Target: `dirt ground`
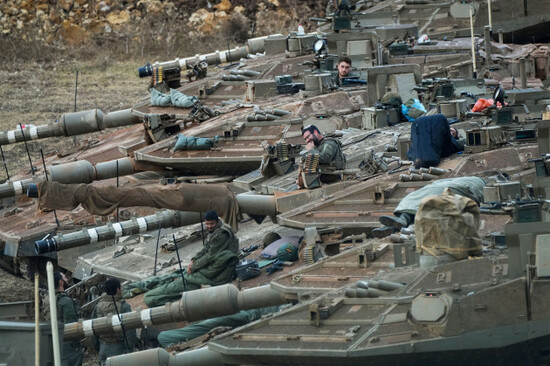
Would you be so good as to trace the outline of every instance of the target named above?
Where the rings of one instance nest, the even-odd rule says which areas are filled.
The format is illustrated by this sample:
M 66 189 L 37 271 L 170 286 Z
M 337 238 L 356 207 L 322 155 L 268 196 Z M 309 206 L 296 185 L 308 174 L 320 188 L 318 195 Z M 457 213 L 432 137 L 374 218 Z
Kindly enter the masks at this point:
M 76 112 L 99 108 L 105 113 L 128 108 L 143 98 L 148 96 L 147 88 L 149 79 L 140 79 L 137 75 L 137 68 L 142 65 L 138 62 L 112 62 L 105 60 L 94 63 L 66 62 L 62 60 L 53 65 L 29 63 L 16 65 L 13 70 L 0 70 L 0 131 L 18 129 L 20 124 L 43 125 L 60 119 L 63 113 L 75 112 L 75 86 L 76 88 Z M 53 154 L 61 147 L 66 148 L 89 136 L 79 136 L 66 138 L 50 138 L 28 143 L 33 164 L 40 164 L 40 149 L 47 155 Z M 2 146 L 10 176 L 14 175 L 18 169 L 29 167 L 24 143 Z M 7 179 L 4 167 L 0 165 L 0 180 Z
M 11 130 L 19 127 L 19 123 L 40 125 L 60 119 L 63 113 L 75 111 L 75 83 L 77 88 L 76 99 L 76 110 L 80 111 L 98 108 L 105 112 L 110 112 L 130 107 L 147 95 L 148 79 L 139 79 L 137 75 L 137 67 L 142 66 L 137 62 L 112 63 L 107 60 L 95 63 L 77 63 L 60 61 L 54 65 L 36 64 L 18 64 L 11 70 L 0 70 L 0 131 Z M 0 302 L 28 301 L 33 299 L 34 293 L 32 282 L 0 269 Z M 33 164 L 40 164 L 40 148 L 46 156 L 56 153 L 59 148 L 67 148 L 90 136 L 79 136 L 66 138 L 53 138 L 36 141 L 28 144 Z M 10 176 L 14 176 L 21 169 L 29 171 L 28 159 L 24 143 L 8 146 L 2 146 Z M 86 354 L 85 366 L 97 365 L 97 353 Z M 0 158 L 0 182 L 7 178 L 6 172 Z M 76 74 L 78 70 L 78 83 L 76 84 Z

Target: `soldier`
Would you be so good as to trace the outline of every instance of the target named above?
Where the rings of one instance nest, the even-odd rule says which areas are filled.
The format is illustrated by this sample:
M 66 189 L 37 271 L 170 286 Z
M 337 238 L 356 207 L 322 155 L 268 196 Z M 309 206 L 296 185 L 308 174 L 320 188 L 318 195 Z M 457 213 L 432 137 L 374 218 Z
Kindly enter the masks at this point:
M 415 217 L 421 202 L 425 197 L 439 195 L 443 192 L 445 188 L 449 188 L 453 193 L 470 198 L 478 203 L 483 202 L 483 188 L 486 184 L 484 179 L 477 177 L 456 177 L 454 178 L 440 179 L 406 195 L 400 202 L 394 211 L 394 215 L 380 215 L 379 220 L 383 226 L 372 230 L 372 236 L 376 238 L 383 238 L 408 226 L 414 223 Z
M 182 342 L 186 342 L 206 334 L 218 327 L 227 327 L 234 328 L 242 326 L 258 319 L 267 314 L 278 312 L 281 308 L 281 306 L 273 306 L 256 309 L 248 310 L 243 310 L 235 314 L 204 320 L 187 326 L 183 328 L 160 332 L 158 336 L 158 341 L 162 347 L 169 347 Z
M 69 297 L 65 291 L 69 286 L 66 276 L 62 272 L 56 271 L 54 274 L 54 278 L 57 306 L 58 321 L 62 321 L 64 324 L 73 323 L 78 321 L 78 312 L 77 307 L 73 300 Z M 71 341 L 63 342 L 63 346 L 61 364 L 63 366 L 81 366 L 83 361 L 84 356 L 79 339 Z
M 110 278 L 105 283 L 106 296 L 102 297 L 95 307 L 91 317 L 94 318 L 117 315 L 120 319 L 120 314 L 132 311 L 130 305 L 125 302 L 122 298 L 122 287 L 120 281 L 115 278 Z M 101 366 L 105 365 L 107 358 L 125 353 L 132 352 L 137 341 L 136 330 L 125 331 L 121 334 L 109 335 L 102 335 L 99 339 L 99 361 Z
M 309 153 L 318 154 L 319 156 L 319 166 L 321 172 L 331 170 L 341 170 L 345 168 L 346 158 L 342 151 L 342 145 L 338 139 L 331 137 L 325 137 L 315 125 L 309 125 L 302 128 L 302 136 L 306 144 L 305 148 Z M 331 183 L 339 180 L 340 176 L 336 174 L 321 174 L 320 180 L 324 183 Z M 298 186 L 301 186 L 301 182 L 297 181 Z
M 343 85 L 341 79 L 348 77 L 351 70 L 351 66 L 352 62 L 350 58 L 345 56 L 339 59 L 337 67 L 338 73 L 333 79 L 335 83 L 339 86 Z
M 169 275 L 152 277 L 139 282 L 130 284 L 125 290 L 124 297 L 130 297 L 138 293 L 146 291 L 144 302 L 150 307 L 162 305 L 167 302 L 174 301 L 181 297 L 181 292 L 199 289 L 204 285 L 216 286 L 230 282 L 235 272 L 235 267 L 238 262 L 238 256 L 239 242 L 230 225 L 224 223 L 215 211 L 211 210 L 205 213 L 205 224 L 209 233 L 204 246 L 192 259 L 183 276 L 179 271 Z

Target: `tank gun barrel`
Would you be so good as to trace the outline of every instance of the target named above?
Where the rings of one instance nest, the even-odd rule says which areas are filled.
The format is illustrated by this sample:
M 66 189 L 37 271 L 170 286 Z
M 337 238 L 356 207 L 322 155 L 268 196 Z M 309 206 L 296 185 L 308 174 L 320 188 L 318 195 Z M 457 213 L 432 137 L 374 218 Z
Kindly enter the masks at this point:
M 119 176 L 131 175 L 137 172 L 132 158 L 127 157 L 110 161 L 93 164 L 85 160 L 81 160 L 48 167 L 48 180 L 65 184 L 74 183 L 90 183 L 94 181 L 117 177 L 117 171 Z M 31 189 L 36 189 L 34 185 L 38 182 L 46 180 L 45 176 L 43 175 L 31 179 L 9 182 L 0 184 L 0 198 L 14 197 L 23 194 L 27 194 L 30 185 Z
M 153 75 L 153 67 L 161 67 L 166 68 L 179 67 L 182 69 L 190 69 L 195 65 L 201 62 L 205 62 L 209 65 L 215 65 L 227 62 L 231 62 L 238 61 L 242 58 L 246 58 L 251 54 L 263 53 L 265 50 L 265 40 L 271 37 L 281 37 L 281 34 L 276 34 L 274 35 L 266 36 L 249 39 L 244 46 L 238 47 L 224 51 L 217 51 L 210 53 L 185 58 L 162 62 L 157 62 L 152 65 L 148 64 L 138 68 L 138 74 L 140 78 L 151 76 Z
M 86 229 L 79 231 L 66 234 L 59 234 L 53 237 L 36 241 L 35 248 L 37 254 L 43 254 L 51 252 L 69 249 L 71 248 L 119 238 L 123 236 L 126 236 L 164 228 L 177 227 L 188 225 L 200 222 L 200 214 L 196 212 L 190 212 L 167 210 L 165 211 L 160 211 L 152 215 L 136 218 L 118 223 L 112 223 L 94 228 Z
M 80 339 L 94 335 L 99 336 L 120 333 L 123 325 L 125 330 L 129 330 L 172 322 L 186 321 L 190 322 L 234 314 L 240 311 L 285 304 L 286 300 L 282 294 L 272 289 L 269 285 L 257 287 L 240 291 L 233 285 L 228 284 L 191 291 L 183 292 L 181 300 L 157 307 L 120 314 L 120 319 L 110 316 L 66 324 L 64 330 L 64 341 Z
M 63 114 L 61 118 L 60 122 L 51 123 L 46 125 L 35 126 L 29 125 L 23 128 L 2 132 L 0 132 L 0 145 L 6 145 L 26 141 L 41 139 L 50 137 L 71 136 L 100 131 L 108 128 L 112 128 L 140 123 L 141 119 L 133 113 L 133 109 L 128 109 L 116 111 L 105 114 L 99 109 L 90 110 Z
M 52 237 L 42 239 L 35 242 L 35 249 L 37 254 L 43 254 L 91 244 L 103 241 L 116 239 L 124 236 L 156 230 L 163 228 L 179 227 L 192 224 L 199 223 L 201 219 L 200 213 L 196 212 L 165 210 L 143 217 L 136 218 L 118 223 L 111 223 L 93 228 L 89 228 L 74 232 L 65 234 L 59 234 Z M 274 197 L 269 195 L 260 195 L 248 193 L 237 195 L 237 200 L 240 211 L 249 214 L 263 216 L 274 216 L 277 214 L 275 206 L 276 206 Z
M 221 366 L 226 364 L 221 354 L 217 352 L 209 350 L 206 346 L 202 348 L 178 353 L 168 353 L 164 348 L 157 348 L 108 358 L 106 364 L 108 366 L 176 366 L 180 365 L 209 366 Z

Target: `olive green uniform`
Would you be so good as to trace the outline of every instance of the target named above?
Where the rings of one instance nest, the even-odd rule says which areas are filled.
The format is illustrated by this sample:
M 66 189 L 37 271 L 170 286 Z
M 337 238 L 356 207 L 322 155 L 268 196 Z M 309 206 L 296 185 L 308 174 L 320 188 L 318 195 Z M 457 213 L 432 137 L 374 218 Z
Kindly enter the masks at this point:
M 129 297 L 141 292 L 147 292 L 144 297 L 144 302 L 150 307 L 159 306 L 169 302 L 178 300 L 183 292 L 198 289 L 203 285 L 216 286 L 230 282 L 235 272 L 235 267 L 238 262 L 238 241 L 231 227 L 220 219 L 212 233 L 208 235 L 205 245 L 193 258 L 192 274 L 184 273 L 185 283 L 182 279 L 181 272 L 177 272 L 169 275 L 154 277 L 125 286 L 124 296 Z
M 57 306 L 58 321 L 61 321 L 65 324 L 78 322 L 78 314 L 77 307 L 72 299 L 63 291 L 56 292 Z M 63 342 L 61 358 L 61 366 L 81 366 L 83 361 L 84 356 L 79 339 L 78 340 L 68 341 Z
M 167 347 L 182 342 L 188 341 L 206 334 L 216 328 L 224 326 L 234 328 L 244 325 L 259 319 L 264 315 L 276 312 L 280 310 L 280 306 L 272 306 L 258 309 L 244 310 L 232 315 L 225 316 L 209 319 L 192 324 L 183 328 L 166 331 L 159 333 L 158 340 L 162 347 Z
M 100 346 L 99 351 L 99 357 L 100 365 L 104 365 L 108 357 L 110 357 L 126 353 L 132 352 L 134 347 L 137 342 L 136 330 L 129 330 L 125 332 L 126 342 L 122 334 L 110 335 L 103 335 L 99 337 Z M 115 295 L 113 303 L 113 297 L 109 295 L 105 295 L 96 305 L 92 314 L 92 318 L 96 318 L 117 315 L 117 308 L 119 314 L 130 312 L 132 311 L 130 305 L 123 300 L 121 295 Z

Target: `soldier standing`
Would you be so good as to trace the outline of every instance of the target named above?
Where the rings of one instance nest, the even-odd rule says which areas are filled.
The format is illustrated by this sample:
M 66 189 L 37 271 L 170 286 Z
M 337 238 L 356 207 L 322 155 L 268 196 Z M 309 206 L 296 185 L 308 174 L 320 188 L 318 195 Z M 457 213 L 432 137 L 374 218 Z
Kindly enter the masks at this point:
M 66 276 L 62 272 L 56 271 L 54 274 L 54 282 L 56 286 L 55 290 L 56 294 L 57 306 L 58 321 L 62 321 L 64 324 L 73 323 L 78 321 L 78 312 L 77 307 L 72 298 L 69 297 L 65 291 L 69 286 Z M 63 342 L 61 365 L 64 366 L 81 366 L 83 361 L 84 356 L 79 339 L 78 340 L 77 340 Z
M 126 303 L 122 296 L 122 287 L 120 281 L 115 278 L 110 278 L 105 283 L 106 295 L 102 297 L 95 307 L 92 314 L 92 318 L 111 316 L 117 315 L 120 321 L 120 314 L 132 311 L 130 305 Z M 137 341 L 136 330 L 126 331 L 123 329 L 121 334 L 103 335 L 99 337 L 99 360 L 101 366 L 105 365 L 107 358 L 118 355 L 132 352 Z

